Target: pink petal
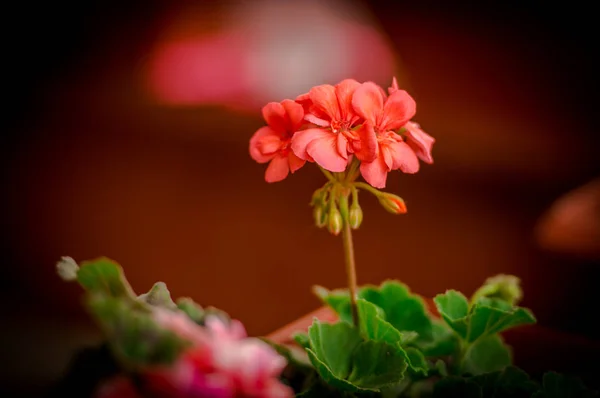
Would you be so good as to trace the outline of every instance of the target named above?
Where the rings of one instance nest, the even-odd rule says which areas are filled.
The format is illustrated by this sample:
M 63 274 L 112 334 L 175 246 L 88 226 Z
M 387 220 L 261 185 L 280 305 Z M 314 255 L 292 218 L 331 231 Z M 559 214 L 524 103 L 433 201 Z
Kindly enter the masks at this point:
M 307 147 L 310 143 L 312 141 L 319 138 L 326 137 L 333 133 L 327 130 L 318 128 L 312 128 L 308 129 L 299 131 L 293 135 L 291 142 L 291 146 L 292 150 L 296 156 L 303 160 L 311 160 L 311 156 L 307 153 Z
M 332 124 L 331 123 L 329 119 L 322 119 L 318 117 L 311 113 L 306 113 L 306 114 L 304 119 L 309 122 L 321 127 L 328 127 Z
M 262 138 L 258 143 L 258 147 L 261 153 L 266 156 L 272 155 L 276 153 L 282 146 L 282 141 L 278 136 L 270 135 Z
M 261 163 L 265 163 L 272 159 L 273 155 L 272 153 L 266 154 L 262 152 L 263 148 L 261 142 L 265 139 L 270 139 L 270 137 L 278 137 L 278 135 L 271 127 L 265 126 L 256 131 L 252 137 L 250 141 L 249 149 L 250 155 L 256 162 Z
M 278 154 L 278 155 L 273 158 L 269 164 L 265 173 L 265 181 L 269 183 L 277 182 L 282 180 L 286 178 L 289 172 L 289 164 L 287 156 L 282 156 Z
M 359 160 L 363 162 L 371 162 L 377 158 L 379 148 L 375 131 L 370 123 L 366 122 L 356 131 L 360 141 L 353 142 L 353 148 L 354 152 Z
M 312 113 L 319 118 L 333 120 L 340 120 L 341 117 L 340 110 L 334 86 L 326 84 L 314 87 L 310 91 L 310 97 L 313 104 L 311 108 L 311 113 Z
M 318 164 L 322 167 L 332 172 L 341 172 L 345 170 L 347 165 L 348 160 L 339 154 L 337 147 L 337 135 L 334 133 L 329 133 L 311 141 L 307 147 L 307 152 L 314 160 Z
M 404 142 L 396 142 L 387 146 L 389 149 L 392 159 L 393 159 L 392 170 L 400 169 L 402 172 L 412 174 L 418 172 L 420 166 L 416 155 L 412 149 Z
M 388 97 L 383 108 L 383 116 L 378 127 L 379 127 L 380 131 L 395 130 L 406 124 L 416 113 L 416 103 L 412 97 L 404 90 L 397 90 Z
M 386 144 L 385 145 L 381 145 L 381 156 L 382 156 L 388 172 L 392 170 L 393 170 L 394 162 L 392 152 L 390 149 L 390 145 Z
M 301 159 L 295 155 L 291 150 L 288 154 L 288 160 L 291 172 L 293 173 L 302 167 L 306 162 L 306 160 Z
M 388 94 L 390 95 L 394 92 L 399 90 L 399 87 L 397 81 L 395 77 L 393 77 L 392 85 L 388 88 Z
M 369 184 L 376 188 L 384 188 L 386 184 L 387 174 L 387 167 L 384 161 L 383 156 L 380 156 L 372 162 L 366 163 L 361 163 L 360 170 L 363 177 Z
M 419 158 L 423 161 L 429 164 L 433 164 L 433 159 L 431 153 L 433 144 L 435 143 L 435 139 L 423 131 L 417 123 L 413 122 L 409 122 L 404 126 L 407 131 L 406 140 L 407 144 L 411 147 Z
M 287 127 L 287 131 L 292 133 L 298 130 L 303 122 L 304 116 L 304 110 L 302 106 L 296 102 L 286 99 L 281 102 L 281 104 L 285 110 L 287 115 L 287 120 L 289 120 L 289 124 Z
M 352 98 L 355 91 L 361 84 L 357 81 L 353 79 L 346 79 L 341 82 L 335 86 L 335 91 L 338 101 L 340 112 L 341 120 L 349 121 L 355 118 L 355 114 L 354 110 L 352 106 Z
M 380 87 L 370 81 L 362 84 L 355 90 L 352 101 L 353 107 L 356 113 L 374 126 L 377 126 L 378 119 L 383 110 L 383 101 L 384 99 Z
M 262 113 L 264 118 L 267 123 L 272 129 L 278 133 L 283 134 L 288 130 L 289 120 L 285 109 L 281 103 L 275 102 L 270 102 L 262 108 Z
M 348 141 L 344 135 L 338 132 L 337 137 L 337 143 L 336 141 L 337 149 L 338 153 L 345 159 L 347 160 L 348 158 Z

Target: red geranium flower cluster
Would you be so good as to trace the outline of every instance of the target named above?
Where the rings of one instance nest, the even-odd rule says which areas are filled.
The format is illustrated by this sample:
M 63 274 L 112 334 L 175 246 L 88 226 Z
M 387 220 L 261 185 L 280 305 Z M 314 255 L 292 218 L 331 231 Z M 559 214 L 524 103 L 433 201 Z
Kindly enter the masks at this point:
M 265 181 L 270 182 L 281 181 L 304 165 L 306 161 L 314 162 L 330 172 L 344 172 L 354 156 L 360 161 L 360 171 L 364 179 L 375 188 L 385 188 L 388 171 L 397 170 L 407 173 L 416 173 L 419 169 L 418 158 L 427 163 L 432 163 L 431 150 L 435 140 L 421 129 L 417 123 L 411 121 L 416 112 L 416 103 L 406 91 L 398 89 L 395 77 L 387 92 L 373 82 L 360 83 L 352 79 L 346 79 L 334 86 L 326 84 L 313 87 L 308 93 L 298 96 L 295 101 L 287 99 L 280 103 L 272 102 L 263 107 L 262 112 L 267 125 L 259 129 L 250 140 L 250 153 L 253 159 L 260 163 L 270 162 L 265 173 Z

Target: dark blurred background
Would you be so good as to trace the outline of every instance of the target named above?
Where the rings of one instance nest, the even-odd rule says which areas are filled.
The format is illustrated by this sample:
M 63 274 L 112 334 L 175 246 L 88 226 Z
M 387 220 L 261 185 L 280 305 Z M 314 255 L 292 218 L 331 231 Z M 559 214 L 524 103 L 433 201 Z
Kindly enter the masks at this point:
M 404 197 L 410 213 L 397 217 L 387 214 L 373 198 L 363 193 L 364 224 L 354 236 L 360 283 L 378 283 L 387 278 L 398 278 L 426 297 L 454 287 L 470 295 L 488 276 L 507 272 L 521 277 L 525 294 L 523 305 L 532 308 L 543 327 L 598 340 L 595 322 L 600 263 L 596 254 L 600 241 L 591 241 L 592 251 L 559 250 L 536 234 L 538 224 L 559 197 L 600 175 L 600 147 L 598 143 L 598 25 L 590 9 L 574 2 L 552 5 L 546 2 L 502 2 L 443 5 L 434 2 L 286 1 L 175 2 L 148 1 L 14 4 L 4 12 L 2 167 L 2 301 L 5 307 L 1 330 L 2 387 L 38 392 L 58 377 L 75 349 L 98 339 L 99 334 L 82 309 L 79 286 L 62 282 L 55 274 L 54 263 L 65 254 L 79 261 L 105 255 L 122 264 L 134 289 L 142 294 L 158 279 L 166 282 L 174 297 L 190 296 L 203 305 L 215 305 L 243 321 L 251 335 L 264 335 L 318 307 L 310 286 L 343 287 L 345 280 L 341 240 L 313 226 L 309 198 L 325 180 L 315 167 L 306 167 L 279 184 L 268 184 L 263 181 L 264 167 L 249 159 L 248 139 L 263 123 L 259 110 L 266 102 L 292 98 L 317 84 L 334 84 L 346 77 L 374 81 L 387 88 L 394 75 L 419 103 L 416 119 L 437 141 L 433 152 L 435 163 L 414 175 L 390 174 L 388 190 Z

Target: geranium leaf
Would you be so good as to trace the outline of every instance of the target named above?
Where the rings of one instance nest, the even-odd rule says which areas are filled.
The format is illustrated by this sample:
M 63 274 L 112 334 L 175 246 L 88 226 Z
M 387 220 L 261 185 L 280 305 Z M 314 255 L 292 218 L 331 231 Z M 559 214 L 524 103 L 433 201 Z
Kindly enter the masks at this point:
M 182 297 L 177 299 L 176 303 L 178 309 L 182 311 L 191 319 L 195 322 L 199 324 L 203 321 L 205 314 L 204 309 L 192 299 L 188 297 Z
M 113 297 L 126 297 L 135 298 L 133 291 L 125 277 L 121 266 L 117 263 L 107 258 L 103 257 L 95 260 L 87 261 L 82 262 L 77 273 L 77 281 L 88 291 L 94 293 L 101 293 L 109 295 Z
M 426 307 L 422 298 L 411 293 L 409 288 L 404 284 L 397 281 L 385 281 L 379 287 L 373 286 L 368 286 L 364 287 L 359 290 L 358 296 L 376 305 L 384 311 L 384 319 L 400 332 L 411 331 L 418 333 L 420 340 L 432 340 L 432 325 L 430 316 L 427 312 Z
M 380 390 L 386 387 L 397 384 L 403 379 L 407 364 L 404 354 L 396 347 L 383 342 L 375 341 L 367 341 L 358 345 L 354 351 L 352 371 L 348 378 L 349 382 L 363 389 L 369 389 Z
M 425 356 L 434 357 L 439 357 L 452 355 L 459 351 L 459 340 L 457 336 L 447 324 L 441 321 L 436 320 L 432 322 L 433 340 L 430 342 L 418 343 L 417 345 L 421 350 Z
M 504 343 L 499 335 L 493 334 L 478 340 L 468 348 L 463 358 L 462 365 L 462 371 L 475 375 L 502 370 L 512 363 L 511 349 Z
M 345 322 L 339 322 L 335 324 L 325 324 L 315 319 L 309 330 L 310 347 L 306 350 L 313 365 L 323 380 L 333 387 L 346 391 L 359 392 L 377 391 L 388 386 L 396 384 L 402 380 L 407 364 L 404 353 L 398 345 L 394 346 L 381 341 L 368 340 L 364 341 L 358 330 Z
M 508 302 L 498 299 L 480 298 L 473 306 L 469 321 L 469 327 L 467 341 L 472 342 L 482 337 L 492 334 L 499 333 L 508 329 L 527 324 L 534 324 L 536 320 L 532 313 L 527 309 L 510 305 Z
M 87 301 L 88 307 L 101 326 L 117 358 L 132 366 L 140 366 L 152 364 L 171 364 L 189 343 L 170 331 L 159 327 L 154 321 L 150 312 L 136 304 L 135 302 L 122 297 L 113 297 L 101 294 L 91 294 Z
M 446 293 L 438 295 L 433 299 L 438 311 L 446 323 L 463 339 L 467 337 L 468 325 L 467 318 L 469 311 L 469 304 L 467 298 L 460 292 L 453 290 L 448 290 Z
M 138 296 L 138 300 L 140 300 L 150 305 L 164 308 L 172 310 L 176 310 L 178 308 L 171 298 L 169 290 L 164 282 L 156 282 L 148 292 Z
M 426 375 L 428 370 L 425 359 L 420 351 L 414 348 L 409 350 L 402 347 L 403 338 L 403 334 L 395 328 L 383 318 L 384 314 L 382 310 L 374 304 L 363 299 L 357 299 L 357 305 L 359 314 L 360 326 L 360 331 L 365 339 L 379 342 L 383 342 L 397 348 L 400 354 L 405 360 L 412 371 Z
M 325 304 L 334 310 L 338 315 L 340 320 L 349 323 L 353 323 L 352 313 L 348 289 L 343 289 L 329 290 L 321 286 L 314 286 L 313 289 L 314 294 Z

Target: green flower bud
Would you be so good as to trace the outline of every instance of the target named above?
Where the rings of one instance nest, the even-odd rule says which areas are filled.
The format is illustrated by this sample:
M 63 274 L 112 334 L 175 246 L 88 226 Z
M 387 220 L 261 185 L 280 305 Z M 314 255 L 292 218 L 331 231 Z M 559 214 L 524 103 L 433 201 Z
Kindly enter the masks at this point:
M 318 205 L 316 205 L 314 209 L 313 213 L 315 224 L 318 228 L 323 228 L 327 223 L 328 218 L 327 213 L 322 206 Z
M 328 228 L 329 232 L 336 236 L 340 233 L 343 227 L 343 220 L 341 215 L 339 211 L 335 205 L 332 205 L 329 213 L 328 222 Z
M 363 218 L 363 213 L 361 207 L 353 204 L 350 209 L 349 214 L 349 224 L 352 229 L 358 229 L 362 222 Z

